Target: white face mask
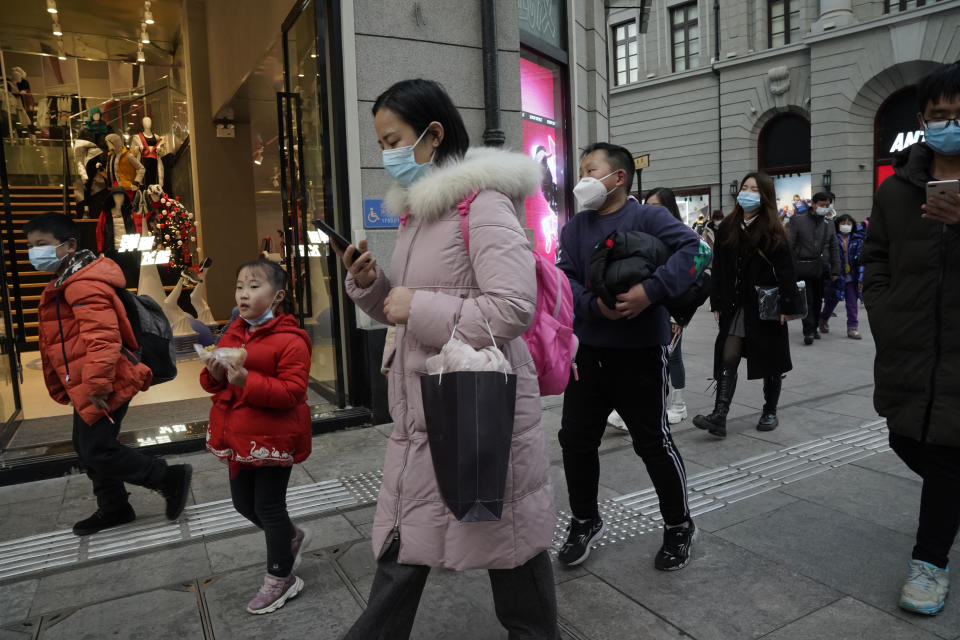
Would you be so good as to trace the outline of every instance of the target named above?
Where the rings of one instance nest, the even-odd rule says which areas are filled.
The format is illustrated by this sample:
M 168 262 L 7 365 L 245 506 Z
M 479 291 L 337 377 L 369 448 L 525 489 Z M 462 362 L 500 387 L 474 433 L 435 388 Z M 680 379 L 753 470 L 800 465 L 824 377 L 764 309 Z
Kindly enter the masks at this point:
M 580 205 L 581 210 L 599 210 L 605 202 L 607 197 L 615 188 L 608 190 L 601 181 L 618 172 L 614 171 L 599 179 L 588 177 L 582 178 L 574 188 L 573 192 Z
M 852 232 L 852 226 L 847 224 L 845 225 L 839 225 L 839 229 L 842 234 L 848 234 Z

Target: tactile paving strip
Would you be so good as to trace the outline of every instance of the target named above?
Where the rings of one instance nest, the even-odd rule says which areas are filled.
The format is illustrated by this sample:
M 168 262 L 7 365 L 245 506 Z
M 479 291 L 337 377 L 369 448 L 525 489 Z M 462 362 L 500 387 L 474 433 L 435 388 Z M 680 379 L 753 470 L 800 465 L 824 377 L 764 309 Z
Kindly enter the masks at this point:
M 0 580 L 32 574 L 56 568 L 200 539 L 250 528 L 250 523 L 235 511 L 229 499 L 187 507 L 179 521 L 172 523 L 163 520 L 141 521 L 81 538 L 66 530 L 36 535 L 0 543 Z M 889 450 L 885 422 L 878 421 L 845 432 L 748 459 L 692 476 L 688 480 L 688 497 L 692 515 L 696 516 L 822 472 Z M 291 517 L 303 517 L 338 509 L 375 503 L 382 479 L 381 470 L 290 488 L 286 499 Z M 598 507 L 608 529 L 597 547 L 626 541 L 637 536 L 660 531 L 662 525 L 654 489 L 650 488 L 604 501 Z M 564 543 L 570 514 L 559 511 L 554 540 L 554 552 Z

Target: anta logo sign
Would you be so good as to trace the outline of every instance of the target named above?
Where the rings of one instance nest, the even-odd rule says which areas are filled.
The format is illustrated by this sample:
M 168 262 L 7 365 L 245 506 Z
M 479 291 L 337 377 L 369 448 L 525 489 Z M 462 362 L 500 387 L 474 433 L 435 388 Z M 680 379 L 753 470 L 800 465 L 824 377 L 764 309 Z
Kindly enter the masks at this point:
M 889 151 L 891 153 L 902 151 L 908 147 L 919 142 L 925 141 L 924 131 L 922 129 L 911 132 L 899 132 L 895 140 Z

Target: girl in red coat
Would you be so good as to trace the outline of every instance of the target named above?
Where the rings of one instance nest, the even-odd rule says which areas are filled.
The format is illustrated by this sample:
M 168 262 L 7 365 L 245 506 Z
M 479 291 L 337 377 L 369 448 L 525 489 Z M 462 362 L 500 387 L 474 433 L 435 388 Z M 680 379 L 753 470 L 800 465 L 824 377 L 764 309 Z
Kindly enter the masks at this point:
M 285 296 L 285 272 L 275 263 L 261 259 L 242 264 L 237 271 L 236 300 L 240 317 L 227 328 L 217 347 L 245 348 L 246 362 L 229 361 L 225 363 L 211 356 L 200 378 L 202 387 L 213 394 L 206 448 L 229 464 L 232 501 L 237 511 L 264 530 L 267 546 L 267 573 L 263 585 L 247 606 L 247 612 L 258 614 L 273 612 L 303 589 L 303 581 L 293 573 L 309 538 L 309 532 L 293 526 L 286 509 L 286 492 L 293 465 L 307 458 L 311 450 L 311 422 L 306 397 L 311 358 L 311 341 L 291 315 L 283 313 L 280 308 Z

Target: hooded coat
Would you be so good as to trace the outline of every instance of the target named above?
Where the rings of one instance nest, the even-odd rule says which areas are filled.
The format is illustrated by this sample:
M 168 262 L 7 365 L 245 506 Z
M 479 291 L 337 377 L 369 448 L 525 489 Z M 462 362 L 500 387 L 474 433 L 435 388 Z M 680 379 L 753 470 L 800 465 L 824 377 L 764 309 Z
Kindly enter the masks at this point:
M 247 356 L 244 366 L 249 372 L 244 387 L 231 384 L 225 379 L 216 381 L 205 367 L 200 376 L 201 387 L 213 394 L 206 444 L 207 450 L 223 459 L 253 466 L 287 466 L 304 461 L 311 454 L 312 440 L 310 411 L 306 401 L 312 349 L 309 336 L 290 314 L 280 314 L 253 332 L 243 320 L 233 321 L 218 343 L 218 347 L 246 348 Z
M 125 278 L 119 266 L 109 259 L 101 258 L 92 261 L 67 277 L 55 279 L 43 290 L 38 310 L 39 344 L 45 382 L 50 396 L 61 405 L 71 403 L 84 422 L 92 424 L 103 418 L 103 412 L 92 405 L 89 395 L 108 395 L 107 404 L 111 412 L 132 399 L 136 393 L 147 389 L 152 379 L 150 368 L 139 362 L 133 352 L 139 347 L 123 306 L 115 290 L 125 286 Z
M 471 149 L 463 160 L 447 162 L 407 189 L 396 185 L 387 196 L 388 209 L 406 215 L 398 235 L 389 276 L 378 268 L 374 284 L 363 290 L 349 274 L 346 283 L 347 294 L 372 318 L 389 325 L 382 306 L 392 287 L 403 286 L 414 290 L 408 324 L 397 326 L 394 352 L 384 359 L 389 365 L 389 408 L 395 427 L 388 441 L 372 537 L 374 552 L 379 558 L 397 535 L 400 541 L 399 562 L 455 569 L 507 569 L 519 566 L 550 546 L 555 522 L 547 443 L 541 426 L 539 387 L 534 363 L 521 336 L 530 325 L 535 311 L 537 290 L 534 259 L 517 215 L 523 200 L 540 186 L 540 165 L 524 155 L 493 149 Z M 517 377 L 515 417 L 502 517 L 500 521 L 459 523 L 443 502 L 433 469 L 421 395 L 420 378 L 426 374 L 426 359 L 437 354 L 452 335 L 477 349 L 491 345 L 486 322 Z M 479 190 L 469 212 L 470 249 L 468 254 L 461 231 L 457 203 Z
M 923 219 L 921 207 L 926 201 L 925 184 L 934 178 L 929 175 L 934 153 L 925 143 L 917 143 L 894 158 L 894 174 L 882 183 L 875 195 L 862 257 L 864 268 L 863 297 L 876 347 L 874 404 L 878 413 L 885 418 L 891 431 L 924 443 L 960 448 L 960 334 L 957 330 L 960 316 L 960 228 Z

